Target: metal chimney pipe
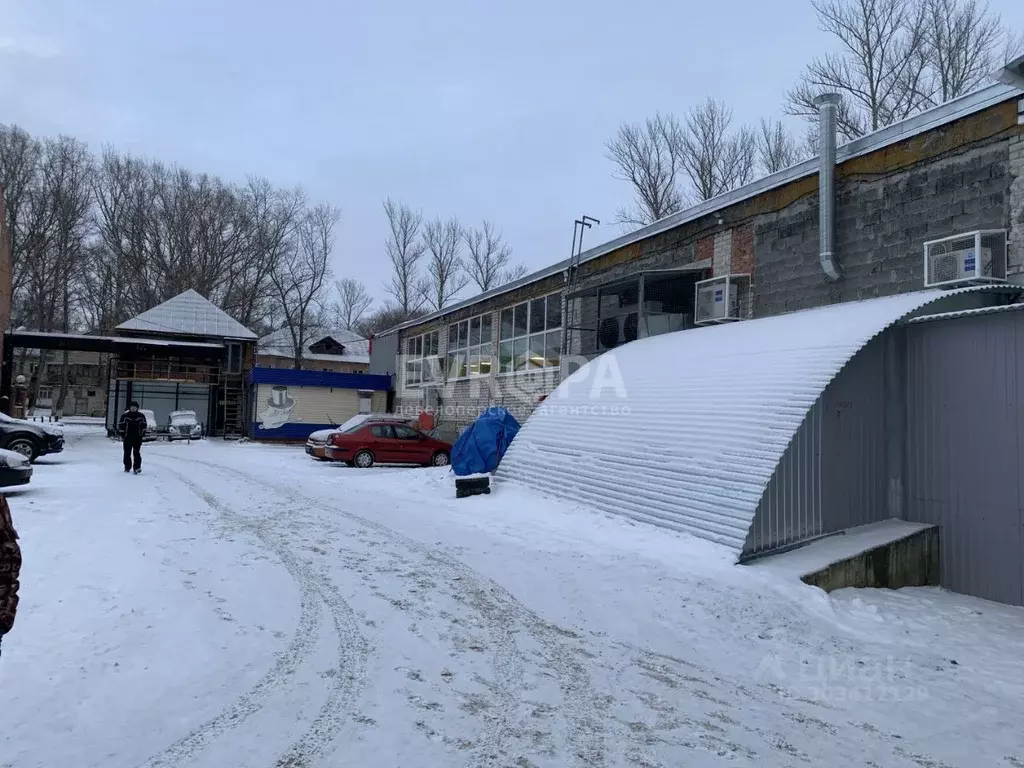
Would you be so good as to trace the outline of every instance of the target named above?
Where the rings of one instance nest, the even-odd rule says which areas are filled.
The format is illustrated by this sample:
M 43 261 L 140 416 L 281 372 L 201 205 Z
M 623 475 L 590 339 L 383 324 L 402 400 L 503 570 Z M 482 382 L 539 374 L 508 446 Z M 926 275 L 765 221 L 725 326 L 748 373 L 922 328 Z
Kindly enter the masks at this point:
M 819 223 L 820 245 L 819 259 L 821 267 L 827 278 L 832 281 L 840 280 L 842 273 L 841 266 L 834 251 L 835 247 L 836 165 L 836 116 L 841 97 L 835 93 L 826 93 L 817 97 L 814 102 L 819 111 Z

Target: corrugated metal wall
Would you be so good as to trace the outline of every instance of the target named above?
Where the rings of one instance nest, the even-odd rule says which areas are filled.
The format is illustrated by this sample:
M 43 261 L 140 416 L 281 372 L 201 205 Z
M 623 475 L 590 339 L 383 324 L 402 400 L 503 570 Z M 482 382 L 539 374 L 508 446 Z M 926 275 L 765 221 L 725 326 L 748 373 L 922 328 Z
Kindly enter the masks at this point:
M 941 585 L 956 591 L 1011 604 L 1024 604 L 1024 526 L 1020 482 L 1024 422 L 1019 401 L 1024 391 L 1024 312 L 1014 312 L 914 323 L 908 328 L 907 436 L 907 519 L 941 525 Z
M 744 550 L 746 556 L 773 550 L 823 534 L 888 518 L 885 412 L 886 345 L 890 340 L 884 335 L 865 346 L 826 389 L 811 409 L 779 463 L 760 502 Z
M 885 395 L 885 346 L 891 335 L 903 330 L 898 327 L 875 339 L 858 354 L 823 394 L 822 443 L 823 533 L 828 533 L 889 518 L 886 493 L 887 483 L 886 465 L 885 410 L 890 404 Z
M 822 531 L 822 401 L 818 400 L 811 409 L 780 461 L 758 506 L 744 549 L 744 555 L 751 555 L 772 550 L 819 535 Z

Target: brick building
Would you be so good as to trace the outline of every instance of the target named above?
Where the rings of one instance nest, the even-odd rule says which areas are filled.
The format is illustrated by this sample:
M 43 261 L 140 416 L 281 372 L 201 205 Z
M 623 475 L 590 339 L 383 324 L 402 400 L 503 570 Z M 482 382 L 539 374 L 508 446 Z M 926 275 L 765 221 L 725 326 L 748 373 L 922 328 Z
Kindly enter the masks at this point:
M 701 319 L 698 283 L 726 294 L 726 319 L 763 317 L 812 307 L 919 290 L 925 286 L 925 243 L 982 231 L 996 263 L 990 278 L 1024 282 L 1024 81 L 991 86 L 839 147 L 833 164 L 814 158 L 678 213 L 516 281 L 391 330 L 375 339 L 370 370 L 394 372 L 396 411 L 435 410 L 441 431 L 452 436 L 490 405 L 503 405 L 523 420 L 560 380 L 582 362 L 632 339 L 691 328 Z M 842 273 L 830 280 L 823 254 L 819 178 L 834 186 L 832 252 L 838 260 Z

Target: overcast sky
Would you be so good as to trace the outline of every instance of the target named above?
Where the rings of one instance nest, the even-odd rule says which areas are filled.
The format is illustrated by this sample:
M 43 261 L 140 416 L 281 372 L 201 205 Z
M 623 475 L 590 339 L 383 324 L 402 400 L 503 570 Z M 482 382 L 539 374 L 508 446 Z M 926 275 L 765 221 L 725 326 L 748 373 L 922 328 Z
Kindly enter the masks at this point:
M 317 0 L 0 0 L 0 122 L 16 122 L 37 135 L 70 133 L 98 149 L 103 143 L 241 182 L 247 174 L 263 175 L 283 186 L 302 184 L 314 198 L 333 202 L 344 211 L 333 265 L 337 276 L 354 276 L 381 298 L 389 270 L 382 250 L 386 232 L 381 200 L 389 194 L 433 215 L 457 215 L 466 223 L 494 220 L 514 249 L 514 258 L 533 269 L 558 261 L 569 254 L 574 219 L 585 213 L 606 223 L 588 234 L 587 248 L 617 235 L 613 213 L 631 197 L 627 184 L 613 179 L 603 145 L 623 120 L 638 120 L 658 110 L 681 112 L 710 93 L 733 105 L 737 123 L 780 114 L 784 94 L 811 56 L 829 49 L 831 41 L 817 29 L 810 1 L 686 3 L 643 0 L 521 0 L 511 3 L 459 0 L 364 2 Z M 1024 29 L 1024 1 L 994 0 L 990 5 L 1018 29 Z

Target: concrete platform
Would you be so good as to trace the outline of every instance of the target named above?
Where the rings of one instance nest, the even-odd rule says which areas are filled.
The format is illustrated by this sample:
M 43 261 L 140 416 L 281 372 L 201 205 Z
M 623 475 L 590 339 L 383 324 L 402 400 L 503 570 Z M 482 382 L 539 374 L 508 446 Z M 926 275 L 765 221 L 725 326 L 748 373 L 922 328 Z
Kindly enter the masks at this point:
M 817 540 L 787 552 L 762 558 L 750 563 L 750 567 L 765 568 L 780 574 L 800 579 L 806 583 L 829 591 L 846 587 L 898 588 L 912 586 L 934 586 L 939 584 L 939 530 L 936 526 L 892 519 L 850 529 Z

